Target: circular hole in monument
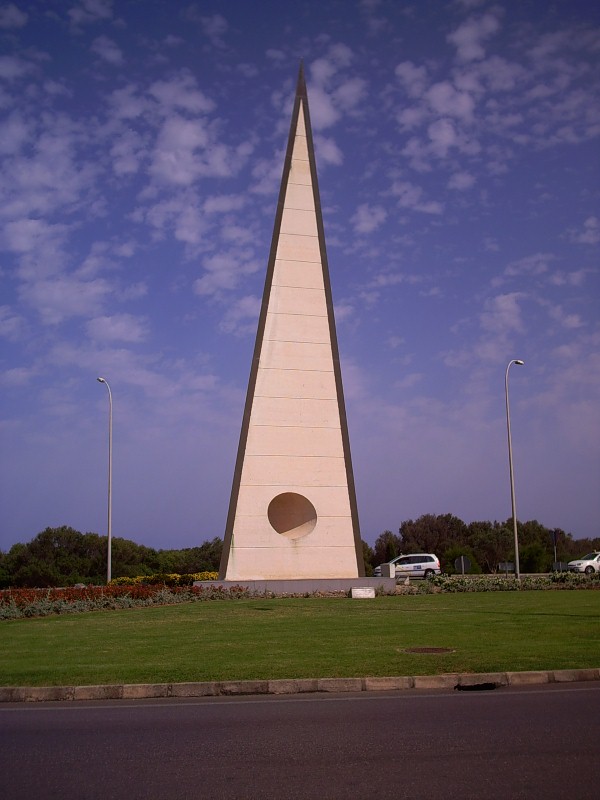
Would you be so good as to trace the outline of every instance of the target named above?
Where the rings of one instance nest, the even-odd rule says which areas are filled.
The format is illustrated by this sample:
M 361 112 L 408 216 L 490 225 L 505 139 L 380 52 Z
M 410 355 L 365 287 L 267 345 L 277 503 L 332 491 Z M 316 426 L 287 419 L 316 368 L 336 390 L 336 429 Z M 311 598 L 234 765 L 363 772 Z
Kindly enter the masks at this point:
M 268 509 L 268 518 L 271 525 L 277 533 L 292 539 L 300 538 L 312 532 L 317 522 L 317 513 L 311 502 L 305 497 L 297 493 L 287 492 L 276 496 L 270 503 Z

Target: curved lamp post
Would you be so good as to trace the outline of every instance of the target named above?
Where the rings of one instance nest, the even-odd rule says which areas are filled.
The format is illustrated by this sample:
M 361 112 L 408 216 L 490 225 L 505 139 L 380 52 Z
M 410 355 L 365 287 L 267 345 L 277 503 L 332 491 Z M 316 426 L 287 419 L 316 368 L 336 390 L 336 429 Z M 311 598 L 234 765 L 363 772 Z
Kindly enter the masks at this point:
M 108 539 L 107 562 L 107 583 L 111 582 L 111 555 L 112 533 L 111 529 L 112 519 L 112 395 L 110 387 L 106 379 L 98 376 L 97 381 L 106 385 L 108 392 L 109 403 L 108 448 L 108 512 L 107 529 Z
M 508 386 L 509 371 L 512 364 L 524 365 L 524 361 L 519 359 L 515 359 L 510 361 L 507 367 L 505 377 L 505 389 L 506 411 L 508 439 L 509 465 L 510 472 L 511 498 L 515 555 L 515 578 L 520 581 L 519 549 L 517 527 L 516 505 L 515 496 L 511 433 Z

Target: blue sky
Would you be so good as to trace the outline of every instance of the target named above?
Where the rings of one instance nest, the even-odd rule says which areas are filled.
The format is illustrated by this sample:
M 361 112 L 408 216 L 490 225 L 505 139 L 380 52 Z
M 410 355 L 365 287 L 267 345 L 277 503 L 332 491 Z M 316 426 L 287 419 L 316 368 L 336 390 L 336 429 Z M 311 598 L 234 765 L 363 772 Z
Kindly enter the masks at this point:
M 51 1 L 0 4 L 0 215 L 0 432 L 0 549 L 30 539 L 47 526 L 70 525 L 82 531 L 106 532 L 107 392 L 96 376 L 107 378 L 114 398 L 113 533 L 155 547 L 187 547 L 223 534 L 299 60 L 304 58 L 336 316 L 362 535 L 365 541 L 424 513 L 452 513 L 466 520 L 505 520 L 511 514 L 504 395 L 504 370 L 513 357 L 527 362 L 510 370 L 510 397 L 518 516 L 584 536 L 598 536 L 600 514 L 599 299 L 600 10 L 581 0 L 515 2 L 362 0 L 277 2 Z

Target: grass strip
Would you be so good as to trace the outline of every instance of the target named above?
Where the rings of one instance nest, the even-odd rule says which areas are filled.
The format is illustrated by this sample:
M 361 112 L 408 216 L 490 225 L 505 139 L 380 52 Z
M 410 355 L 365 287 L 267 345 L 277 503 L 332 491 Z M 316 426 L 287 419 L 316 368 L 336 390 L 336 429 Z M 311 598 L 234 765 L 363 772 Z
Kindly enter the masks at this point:
M 562 669 L 600 666 L 600 591 L 573 592 L 527 592 L 377 597 L 368 601 L 343 598 L 261 599 L 224 601 L 7 621 L 0 625 L 1 660 L 0 681 L 1 685 L 83 685 L 101 683 L 171 682 L 319 677 L 346 677 Z M 408 648 L 449 648 L 446 653 L 406 653 Z

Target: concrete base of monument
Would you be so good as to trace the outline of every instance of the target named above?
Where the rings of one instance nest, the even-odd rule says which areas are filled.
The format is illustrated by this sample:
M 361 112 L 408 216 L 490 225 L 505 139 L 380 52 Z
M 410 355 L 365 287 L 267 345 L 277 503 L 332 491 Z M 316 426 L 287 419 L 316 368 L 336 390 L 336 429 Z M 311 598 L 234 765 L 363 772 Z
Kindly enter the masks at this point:
M 358 577 L 356 578 L 335 578 L 280 580 L 275 579 L 261 580 L 237 580 L 195 581 L 193 585 L 199 587 L 212 588 L 221 587 L 228 589 L 235 587 L 242 587 L 255 594 L 300 595 L 322 593 L 344 592 L 349 593 L 356 588 L 371 587 L 382 594 L 394 594 L 396 589 L 396 578 L 374 577 Z

